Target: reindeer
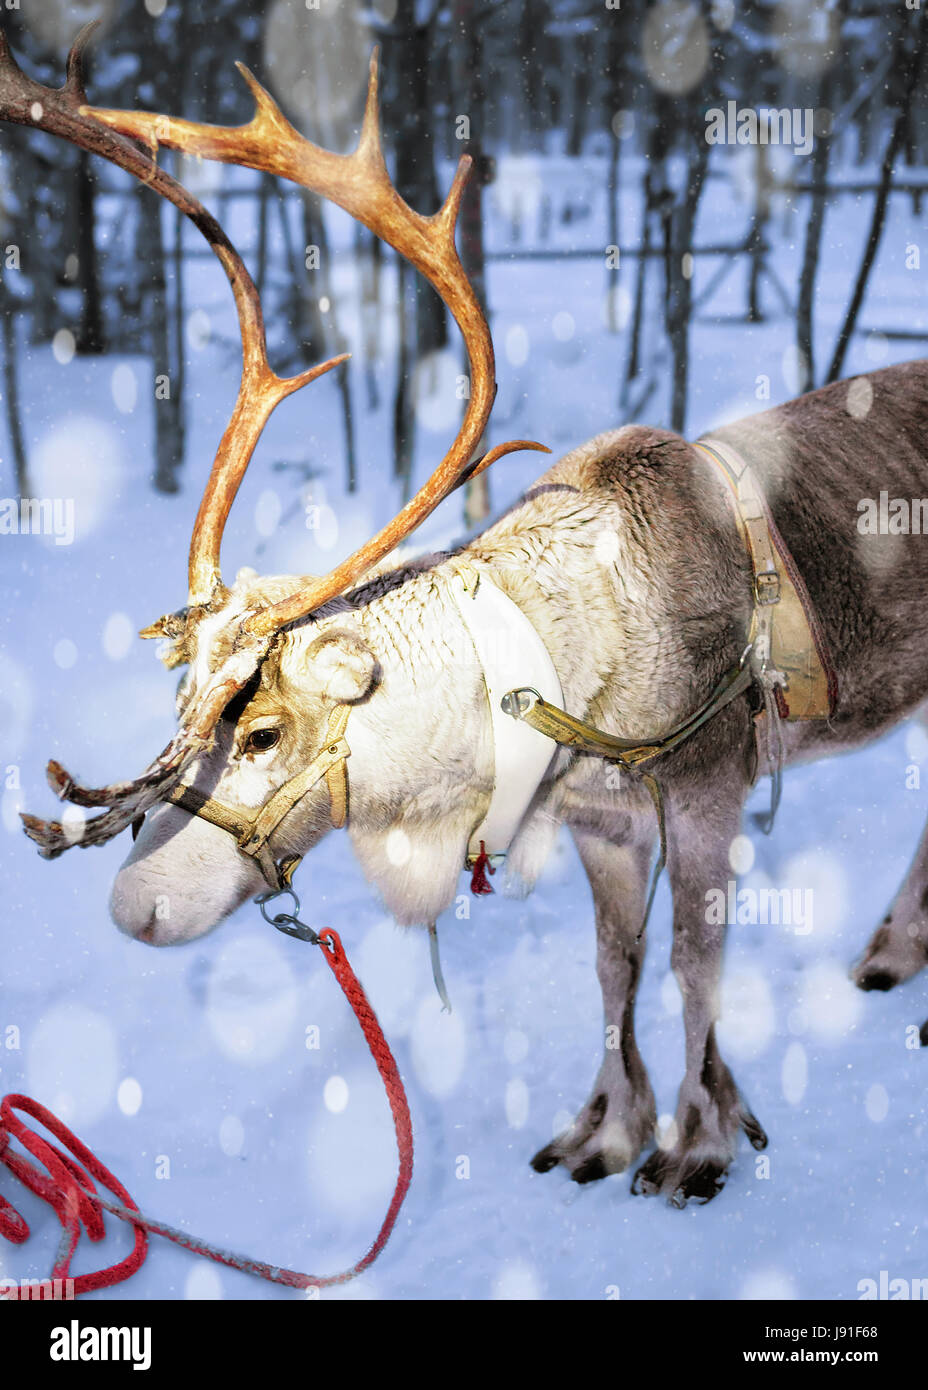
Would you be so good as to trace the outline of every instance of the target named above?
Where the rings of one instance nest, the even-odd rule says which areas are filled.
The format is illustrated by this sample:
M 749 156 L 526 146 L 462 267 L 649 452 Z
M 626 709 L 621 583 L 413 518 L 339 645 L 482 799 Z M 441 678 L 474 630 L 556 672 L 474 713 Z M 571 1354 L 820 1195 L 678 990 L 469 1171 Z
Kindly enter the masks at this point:
M 142 632 L 166 640 L 168 666 L 187 665 L 177 698 L 179 732 L 137 779 L 92 790 L 51 762 L 49 783 L 60 798 L 104 812 L 74 829 L 24 816 L 25 827 L 45 857 L 107 841 L 130 825 L 137 838 L 112 887 L 111 913 L 122 932 L 153 946 L 178 945 L 206 934 L 251 897 L 288 886 L 294 867 L 333 827 L 345 824 L 364 872 L 400 925 L 430 927 L 455 898 L 461 867 L 505 852 L 507 887 L 530 892 L 562 825 L 570 830 L 592 887 L 605 1022 L 622 1044 L 607 1048 L 588 1100 L 571 1126 L 532 1158 L 538 1172 L 562 1165 L 579 1184 L 629 1169 L 655 1141 L 655 1099 L 634 1036 L 635 997 L 646 944 L 645 920 L 657 805 L 673 899 L 672 965 L 682 992 L 687 1059 L 673 1128 L 636 1171 L 632 1190 L 663 1194 L 675 1205 L 711 1199 L 722 1187 L 743 1130 L 757 1149 L 768 1142 L 720 1054 L 715 1035 L 725 927 L 706 914 L 707 894 L 730 877 L 729 854 L 754 777 L 787 763 L 853 748 L 917 711 L 928 695 L 928 549 L 899 537 L 860 534 L 857 501 L 879 490 L 917 497 L 928 469 L 928 361 L 873 372 L 867 410 L 856 409 L 843 382 L 720 429 L 715 442 L 747 458 L 812 603 L 837 684 L 831 716 L 779 724 L 782 748 L 754 737 L 776 691 L 744 656 L 757 606 L 756 579 L 721 472 L 706 452 L 669 431 L 634 425 L 600 434 L 559 460 L 486 532 L 451 552 L 400 562 L 390 554 L 454 489 L 524 441 L 499 446 L 472 462 L 495 397 L 493 350 L 486 322 L 454 250 L 455 221 L 470 161 L 463 157 L 445 205 L 431 218 L 413 212 L 391 186 L 380 147 L 375 53 L 359 145 L 350 157 L 327 153 L 299 135 L 247 69 L 256 112 L 244 127 L 222 128 L 155 115 L 88 108 L 81 79 L 82 33 L 70 55 L 66 86 L 55 92 L 28 79 L 0 44 L 0 117 L 56 133 L 130 171 L 191 216 L 227 270 L 243 336 L 243 381 L 192 531 L 187 605 Z M 278 402 L 343 359 L 282 380 L 268 367 L 259 297 L 236 251 L 207 211 L 155 163 L 159 145 L 280 175 L 339 204 L 409 260 L 436 288 L 461 330 L 469 357 L 471 393 L 458 437 L 425 485 L 384 529 L 324 577 L 220 577 L 222 529 L 264 423 Z M 913 976 L 928 961 L 928 836 L 897 898 L 854 973 L 861 989 L 887 989 Z M 509 716 L 560 708 L 578 737 L 553 739 Z M 645 736 L 657 774 L 648 781 L 634 763 Z

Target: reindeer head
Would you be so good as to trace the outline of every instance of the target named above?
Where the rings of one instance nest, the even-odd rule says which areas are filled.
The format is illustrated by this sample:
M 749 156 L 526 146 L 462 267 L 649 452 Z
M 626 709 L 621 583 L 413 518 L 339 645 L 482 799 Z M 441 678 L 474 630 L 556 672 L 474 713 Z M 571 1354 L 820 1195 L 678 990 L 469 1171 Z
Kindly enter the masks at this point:
M 0 118 L 49 131 L 126 169 L 189 216 L 219 259 L 233 288 L 243 344 L 243 372 L 236 405 L 217 452 L 195 523 L 189 557 L 187 607 L 142 631 L 171 641 L 165 663 L 189 666 L 178 699 L 179 730 L 139 778 L 97 789 L 80 786 L 58 763 L 49 763 L 48 780 L 58 797 L 87 808 L 107 808 L 74 831 L 24 815 L 25 829 L 49 859 L 75 845 L 101 844 L 131 825 L 138 838 L 113 887 L 112 910 L 120 928 L 152 944 L 169 944 L 203 934 L 252 894 L 287 883 L 294 864 L 330 827 L 348 820 L 363 862 L 402 921 L 426 921 L 448 901 L 451 868 L 428 864 L 430 883 L 410 891 L 419 864 L 414 833 L 400 873 L 391 873 L 384 847 L 404 797 L 429 815 L 429 796 L 417 788 L 414 764 L 399 779 L 383 749 L 410 709 L 399 678 L 391 702 L 379 698 L 385 667 L 402 671 L 408 664 L 365 640 L 362 606 L 342 599 L 456 488 L 512 449 L 545 447 L 529 441 L 503 443 L 471 463 L 490 416 L 495 392 L 493 348 L 483 311 L 454 250 L 455 227 L 471 159 L 462 157 L 446 202 L 431 218 L 415 213 L 397 194 L 386 171 L 379 132 L 377 52 L 373 54 L 359 147 L 348 157 L 325 151 L 299 135 L 248 70 L 238 65 L 255 99 L 255 114 L 245 126 L 225 129 L 149 113 L 102 110 L 85 105 L 80 55 L 94 24 L 83 29 L 70 52 L 65 87 L 48 89 L 21 73 L 0 31 Z M 436 289 L 464 335 L 472 390 L 456 441 L 423 487 L 380 532 L 323 578 L 270 580 L 241 577 L 231 590 L 222 583 L 218 556 L 225 521 L 265 423 L 280 400 L 345 361 L 344 354 L 291 378 L 281 378 L 269 367 L 260 300 L 243 262 L 220 226 L 190 193 L 156 165 L 158 145 L 282 176 L 335 202 L 405 257 Z M 459 751 L 455 786 L 432 786 L 433 809 L 442 825 L 431 833 L 452 856 L 455 881 L 466 843 L 467 815 L 458 804 L 467 775 L 479 777 L 479 753 Z M 457 736 L 417 709 L 419 739 Z M 352 755 L 352 795 L 348 808 L 346 765 Z

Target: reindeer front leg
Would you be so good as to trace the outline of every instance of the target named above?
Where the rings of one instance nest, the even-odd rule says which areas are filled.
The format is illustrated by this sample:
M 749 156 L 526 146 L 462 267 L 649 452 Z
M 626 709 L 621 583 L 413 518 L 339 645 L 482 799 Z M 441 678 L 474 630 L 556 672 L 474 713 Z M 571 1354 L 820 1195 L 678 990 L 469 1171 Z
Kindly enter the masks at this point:
M 727 776 L 667 797 L 668 858 L 674 909 L 672 966 L 683 996 L 686 1049 L 686 1073 L 680 1089 L 675 1120 L 662 1144 L 637 1171 L 631 1190 L 648 1195 L 664 1193 L 673 1205 L 683 1207 L 691 1197 L 705 1203 L 720 1192 L 736 1150 L 739 1131 L 743 1129 L 756 1149 L 766 1147 L 766 1135 L 741 1098 L 730 1071 L 721 1058 L 715 1038 L 725 925 L 707 920 L 707 890 L 725 887 L 730 876 L 729 847 L 739 828 L 745 789 L 742 779 L 734 772 Z
M 617 845 L 598 835 L 574 830 L 574 837 L 593 890 L 597 936 L 597 970 L 603 994 L 605 1045 L 603 1061 L 589 1097 L 571 1127 L 538 1152 L 531 1161 L 536 1171 L 546 1172 L 562 1163 L 576 1182 L 585 1183 L 624 1171 L 635 1161 L 642 1148 L 653 1141 L 657 1116 L 654 1097 L 634 1035 L 634 1011 L 635 999 L 646 943 L 641 931 L 648 874 L 649 843 Z

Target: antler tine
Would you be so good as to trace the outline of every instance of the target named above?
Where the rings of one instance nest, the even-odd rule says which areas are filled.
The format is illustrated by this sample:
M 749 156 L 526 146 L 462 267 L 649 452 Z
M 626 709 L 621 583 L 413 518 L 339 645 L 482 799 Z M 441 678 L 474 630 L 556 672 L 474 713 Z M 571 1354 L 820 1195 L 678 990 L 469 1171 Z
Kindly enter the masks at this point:
M 358 145 L 351 155 L 339 155 L 321 148 L 295 131 L 269 93 L 243 64 L 237 64 L 255 99 L 255 112 L 247 125 L 224 127 L 171 119 L 151 113 L 87 108 L 95 117 L 121 133 L 148 142 L 154 149 L 159 143 L 196 155 L 276 174 L 335 202 L 406 258 L 430 282 L 452 314 L 464 338 L 470 367 L 471 395 L 456 440 L 424 486 L 381 531 L 327 575 L 295 595 L 249 616 L 243 627 L 253 635 L 266 637 L 344 591 L 415 529 L 455 487 L 499 457 L 518 448 L 548 449 L 530 441 L 512 441 L 473 465 L 470 456 L 484 433 L 496 392 L 493 348 L 484 313 L 458 259 L 454 238 L 462 195 L 471 165 L 470 156 L 462 156 L 450 190 L 441 209 L 431 217 L 417 213 L 401 198 L 390 180 L 383 158 L 378 110 L 378 52 L 375 47 L 371 57 L 365 113 Z

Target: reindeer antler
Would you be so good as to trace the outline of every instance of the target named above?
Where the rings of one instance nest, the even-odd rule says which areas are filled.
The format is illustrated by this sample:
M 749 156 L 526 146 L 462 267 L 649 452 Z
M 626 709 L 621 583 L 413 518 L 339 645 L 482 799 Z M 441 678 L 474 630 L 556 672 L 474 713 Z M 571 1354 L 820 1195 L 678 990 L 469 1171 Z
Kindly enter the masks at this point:
M 463 422 L 451 447 L 423 487 L 382 530 L 328 574 L 291 597 L 248 615 L 241 624 L 232 653 L 196 695 L 175 738 L 139 778 L 96 790 L 80 786 L 56 763 L 49 763 L 49 782 L 60 797 L 84 806 L 111 807 L 85 827 L 80 844 L 99 843 L 112 837 L 161 797 L 208 741 L 226 705 L 251 679 L 281 628 L 307 615 L 345 590 L 419 525 L 451 491 L 507 453 L 521 448 L 550 452 L 537 442 L 520 440 L 498 445 L 475 463 L 470 460 L 489 419 L 496 391 L 492 342 L 484 314 L 458 258 L 454 242 L 456 224 L 471 159 L 463 155 L 443 207 L 428 218 L 410 209 L 391 183 L 383 157 L 378 118 L 378 50 L 372 54 L 364 119 L 357 149 L 348 157 L 325 151 L 300 135 L 249 71 L 237 63 L 255 99 L 255 114 L 243 127 L 217 127 L 150 113 L 99 109 L 85 104 L 80 55 L 95 24 L 83 28 L 69 54 L 65 87 L 55 90 L 41 86 L 19 70 L 0 29 L 0 118 L 50 131 L 126 169 L 182 210 L 203 233 L 227 274 L 235 297 L 243 345 L 243 372 L 235 408 L 219 445 L 194 526 L 188 563 L 189 608 L 174 624 L 179 659 L 185 659 L 192 630 L 205 611 L 225 598 L 219 562 L 222 534 L 231 506 L 265 424 L 279 401 L 346 359 L 342 355 L 291 378 L 279 378 L 268 364 L 263 317 L 258 293 L 239 256 L 217 222 L 185 188 L 156 165 L 158 145 L 280 175 L 337 203 L 395 249 L 429 280 L 453 315 L 463 335 L 470 367 L 471 392 Z M 60 825 L 23 817 L 27 830 L 47 857 L 54 857 L 76 841 Z M 142 635 L 165 633 L 172 620 L 161 620 Z
M 344 157 L 321 148 L 295 131 L 271 96 L 242 63 L 236 63 L 255 99 L 255 114 L 246 125 L 222 128 L 143 112 L 125 112 L 89 107 L 84 110 L 115 131 L 146 142 L 155 153 L 159 144 L 195 155 L 279 175 L 336 203 L 395 249 L 429 280 L 453 315 L 463 335 L 470 365 L 471 395 L 456 441 L 426 483 L 387 526 L 328 574 L 300 592 L 247 618 L 245 628 L 256 635 L 267 635 L 308 614 L 344 590 L 416 528 L 453 489 L 503 455 L 520 448 L 550 452 L 537 442 L 519 440 L 499 445 L 474 465 L 469 462 L 488 422 L 496 391 L 492 342 L 483 311 L 457 256 L 454 239 L 462 194 L 473 161 L 462 155 L 447 199 L 436 215 L 424 216 L 411 209 L 394 188 L 384 162 L 378 114 L 378 51 L 375 47 L 370 61 L 368 91 L 357 150 Z M 190 556 L 191 603 L 204 603 L 220 580 L 219 551 L 223 527 L 251 450 L 242 462 L 218 455 L 197 520 Z M 232 437 L 239 423 L 233 419 L 226 436 Z

